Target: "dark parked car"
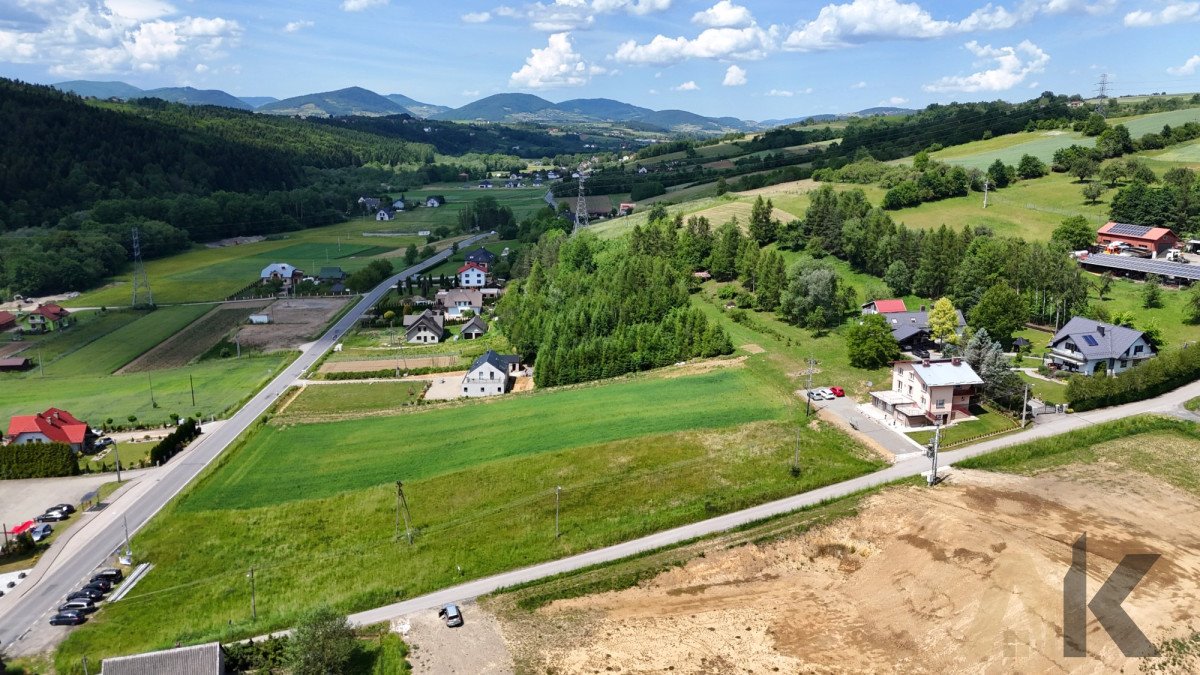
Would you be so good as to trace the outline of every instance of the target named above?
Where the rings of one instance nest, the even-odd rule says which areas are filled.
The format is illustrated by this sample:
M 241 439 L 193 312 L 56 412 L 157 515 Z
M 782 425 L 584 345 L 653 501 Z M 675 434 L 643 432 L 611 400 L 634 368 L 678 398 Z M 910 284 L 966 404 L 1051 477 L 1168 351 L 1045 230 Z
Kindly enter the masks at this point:
M 101 579 L 114 583 L 120 582 L 124 577 L 123 573 L 120 569 L 114 568 L 108 568 L 98 571 L 92 578 L 92 582 Z
M 69 515 L 75 513 L 76 509 L 73 505 L 65 503 L 61 503 L 63 504 L 58 504 L 51 507 L 47 510 L 61 511 Z
M 49 621 L 50 625 L 78 625 L 86 622 L 86 617 L 82 612 L 74 611 L 65 611 L 55 614 Z
M 58 612 L 74 611 L 84 613 L 88 613 L 96 611 L 97 607 L 92 600 L 79 599 L 67 601 L 58 607 Z
M 926 349 L 918 347 L 911 350 L 914 356 L 922 359 L 926 359 L 930 358 L 930 352 Z
M 439 611 L 439 617 L 443 619 L 448 627 L 458 627 L 463 625 L 464 621 L 460 609 L 454 604 L 448 604 Z
M 84 588 L 93 588 L 107 594 L 112 590 L 113 584 L 107 580 L 99 579 L 97 580 L 93 580 L 84 586 Z
M 85 587 L 68 595 L 67 600 L 87 599 L 93 601 L 93 602 L 103 600 L 105 594 L 98 589 Z
M 70 516 L 67 513 L 62 511 L 51 509 L 42 514 L 37 516 L 35 520 L 42 523 L 49 522 L 57 522 L 65 520 Z

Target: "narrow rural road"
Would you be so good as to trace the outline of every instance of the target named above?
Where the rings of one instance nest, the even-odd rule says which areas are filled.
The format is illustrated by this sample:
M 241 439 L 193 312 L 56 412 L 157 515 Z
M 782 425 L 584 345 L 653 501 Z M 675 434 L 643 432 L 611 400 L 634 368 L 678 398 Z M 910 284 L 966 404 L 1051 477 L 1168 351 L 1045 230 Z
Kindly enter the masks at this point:
M 141 481 L 112 503 L 109 508 L 72 529 L 69 540 L 46 554 L 25 582 L 0 599 L 0 647 L 12 656 L 22 653 L 22 639 L 36 623 L 45 619 L 67 594 L 73 591 L 125 541 L 125 523 L 131 533 L 136 532 L 228 447 L 322 356 L 396 283 L 444 261 L 453 254 L 447 249 L 389 278 L 367 294 L 291 364 L 286 367 L 215 431 L 206 434 L 183 454 Z M 460 246 L 469 246 L 492 235 L 487 233 L 473 236 L 463 241 Z
M 626 557 L 728 530 L 774 516 L 784 514 L 900 479 L 926 474 L 930 469 L 930 460 L 922 456 L 901 461 L 881 471 L 786 498 L 591 551 L 479 579 L 404 601 L 353 614 L 349 618 L 355 624 L 368 625 L 439 607 L 447 603 L 467 601 L 503 588 L 621 559 Z M 1195 382 L 1153 399 L 1099 410 L 1062 416 L 1047 423 L 1035 425 L 1023 432 L 998 438 L 940 454 L 940 467 L 1002 448 L 1056 435 L 1127 417 L 1153 413 L 1178 414 L 1184 401 L 1200 396 L 1200 382 Z

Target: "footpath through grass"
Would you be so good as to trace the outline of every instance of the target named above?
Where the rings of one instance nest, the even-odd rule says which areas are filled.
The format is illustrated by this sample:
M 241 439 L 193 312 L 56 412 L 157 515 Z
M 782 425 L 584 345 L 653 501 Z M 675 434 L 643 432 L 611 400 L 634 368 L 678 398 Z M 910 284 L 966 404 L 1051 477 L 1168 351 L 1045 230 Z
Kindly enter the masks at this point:
M 157 566 L 126 599 L 107 607 L 68 638 L 55 657 L 60 673 L 75 673 L 83 655 L 94 661 L 104 656 L 258 634 L 292 625 L 301 613 L 319 603 L 349 612 L 395 602 L 459 582 L 592 549 L 862 475 L 883 466 L 842 433 L 818 422 L 800 432 L 800 476 L 788 471 L 797 438 L 795 424 L 784 421 L 774 384 L 754 386 L 747 375 L 729 371 L 693 377 L 642 379 L 545 395 L 514 397 L 506 411 L 501 402 L 455 407 L 435 424 L 436 411 L 387 418 L 376 434 L 408 435 L 406 452 L 370 445 L 349 445 L 332 434 L 318 453 L 297 443 L 272 442 L 271 451 L 255 453 L 253 439 L 135 537 L 134 549 Z M 402 478 L 415 534 L 412 547 L 397 539 L 395 481 Z M 258 622 L 249 619 L 250 590 L 245 575 L 251 565 L 256 571 Z M 554 486 L 562 486 L 561 537 L 556 538 Z M 661 419 L 676 429 L 702 428 L 646 435 Z M 344 456 L 339 476 L 320 455 Z M 360 469 L 377 472 L 376 485 L 364 487 Z M 320 482 L 359 488 L 337 493 Z M 624 403 L 608 389 L 631 389 Z M 602 442 L 603 434 L 635 436 Z M 264 504 L 254 508 L 233 508 L 247 502 Z M 322 480 L 309 481 L 304 467 Z M 637 408 L 658 410 L 648 417 Z
M 672 378 L 653 375 L 563 390 L 549 390 L 495 400 L 446 405 L 391 417 L 371 417 L 338 422 L 268 425 L 248 440 L 223 470 L 210 477 L 183 505 L 184 510 L 247 508 L 333 495 L 342 492 L 433 476 L 508 457 L 528 455 L 658 433 L 725 427 L 752 421 L 780 418 L 786 409 L 782 396 L 747 368 L 727 368 L 703 375 Z M 330 404 L 343 405 L 354 402 L 340 399 Z

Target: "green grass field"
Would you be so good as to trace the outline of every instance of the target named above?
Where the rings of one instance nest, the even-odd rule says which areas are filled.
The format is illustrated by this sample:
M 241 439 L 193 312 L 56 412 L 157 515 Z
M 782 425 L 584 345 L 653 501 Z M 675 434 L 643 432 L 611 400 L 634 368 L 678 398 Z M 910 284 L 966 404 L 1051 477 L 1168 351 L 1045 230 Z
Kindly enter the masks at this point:
M 493 401 L 440 406 L 393 417 L 371 417 L 340 422 L 269 425 L 251 438 L 224 470 L 207 480 L 203 489 L 183 506 L 186 511 L 222 508 L 251 508 L 305 498 L 323 497 L 388 483 L 400 477 L 413 480 L 464 469 L 483 462 L 659 433 L 728 426 L 751 421 L 778 418 L 785 409 L 782 399 L 749 371 L 730 369 L 691 378 L 645 377 L 566 390 L 550 390 Z M 333 412 L 357 410 L 360 404 L 351 397 L 341 397 Z
M 69 637 L 56 656 L 60 673 L 74 673 L 84 653 L 93 661 L 106 655 L 257 634 L 292 625 L 298 614 L 320 602 L 349 612 L 396 601 L 464 580 L 583 551 L 866 473 L 881 466 L 842 434 L 819 423 L 803 429 L 800 451 L 801 474 L 794 478 L 788 469 L 797 438 L 774 380 L 761 361 L 740 369 L 680 378 L 640 377 L 592 386 L 332 426 L 319 425 L 325 435 L 318 448 L 278 444 L 286 430 L 265 428 L 134 538 L 134 549 L 157 566 L 127 598 L 108 607 Z M 394 540 L 396 479 L 403 479 L 416 535 L 413 547 Z M 259 619 L 251 623 L 246 568 L 254 565 Z M 562 537 L 554 537 L 554 488 L 562 485 Z M 377 441 L 367 445 L 352 427 L 368 421 Z M 308 482 L 305 471 L 349 491 Z M 267 482 L 291 485 L 283 491 Z M 656 414 L 645 412 L 653 400 Z
M 209 311 L 212 307 L 205 305 L 184 305 L 161 308 L 151 312 L 122 313 L 125 319 L 123 324 L 99 338 L 75 350 L 48 361 L 45 366 L 45 376 L 50 377 L 67 377 L 108 374 L 115 371 L 176 333 Z M 25 374 L 24 378 L 41 377 L 37 370 Z M 73 326 L 66 331 L 87 330 L 87 326 Z
M 1057 130 L 1053 131 L 1022 132 L 1003 135 L 986 140 L 977 141 L 951 147 L 931 154 L 931 158 L 951 164 L 984 170 L 998 158 L 1007 164 L 1016 165 L 1024 154 L 1030 154 L 1048 163 L 1058 149 L 1075 144 L 1089 146 L 1094 145 L 1094 140 L 1072 131 Z
M 39 377 L 36 369 L 21 379 L 0 378 L 0 418 L 41 411 L 50 406 L 65 408 L 80 418 L 97 425 L 109 418 L 120 424 L 126 424 L 128 415 L 135 415 L 141 423 L 166 423 L 171 412 L 184 416 L 199 412 L 205 417 L 222 414 L 257 390 L 287 362 L 295 356 L 290 353 L 277 353 L 272 355 L 234 360 L 210 361 L 167 371 L 118 375 L 97 374 L 69 377 Z M 192 406 L 189 385 L 189 375 L 195 388 L 196 405 Z M 156 406 L 151 400 L 151 386 Z
M 1188 165 L 1200 165 L 1200 139 L 1174 146 L 1157 152 L 1147 153 L 1147 157 L 1158 162 L 1178 163 Z
M 1019 425 L 1010 418 L 992 410 L 977 409 L 972 411 L 978 419 L 969 421 L 960 422 L 942 429 L 940 443 L 943 448 L 950 447 L 964 443 L 981 436 L 1016 430 Z M 906 434 L 918 443 L 924 445 L 932 441 L 935 431 L 919 431 Z
M 351 383 L 307 386 L 287 407 L 280 415 L 285 419 L 293 418 L 301 420 L 306 416 L 316 413 L 343 412 L 374 412 L 396 409 L 415 401 L 424 393 L 424 382 L 372 382 L 368 383 Z
M 1025 382 L 1031 385 L 1031 389 L 1030 393 L 1031 397 L 1039 399 L 1044 403 L 1055 405 L 1067 403 L 1066 394 L 1066 384 L 1050 382 L 1043 379 L 1034 377 L 1022 372 L 1018 374 Z

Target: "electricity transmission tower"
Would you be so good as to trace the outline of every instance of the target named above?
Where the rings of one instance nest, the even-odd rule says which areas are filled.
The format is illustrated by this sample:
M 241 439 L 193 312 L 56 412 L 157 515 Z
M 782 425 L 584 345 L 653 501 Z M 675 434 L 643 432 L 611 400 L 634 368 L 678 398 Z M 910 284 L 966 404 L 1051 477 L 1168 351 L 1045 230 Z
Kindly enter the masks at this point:
M 153 307 L 154 303 L 152 293 L 141 254 L 139 232 L 138 227 L 133 227 L 131 235 L 133 262 L 134 267 L 132 275 L 131 292 L 131 299 L 132 307 L 146 306 Z
M 585 179 L 584 170 L 584 165 L 581 164 L 579 169 L 578 190 L 577 202 L 575 211 L 574 232 L 577 232 L 582 229 L 587 227 L 589 223 L 584 183 Z
M 1108 97 L 1108 74 L 1101 74 L 1100 79 L 1097 85 L 1097 99 L 1096 112 L 1105 117 Z

